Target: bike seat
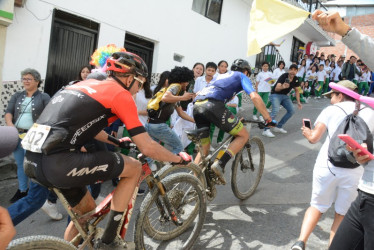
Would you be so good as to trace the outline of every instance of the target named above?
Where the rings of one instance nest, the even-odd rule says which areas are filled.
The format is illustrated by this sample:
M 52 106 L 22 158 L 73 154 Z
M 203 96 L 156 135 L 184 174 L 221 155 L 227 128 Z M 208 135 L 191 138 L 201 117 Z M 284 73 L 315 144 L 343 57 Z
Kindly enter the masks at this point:
M 205 127 L 203 128 L 202 128 L 194 130 L 186 130 L 185 133 L 186 133 L 188 138 L 192 141 L 200 140 L 200 139 L 209 137 L 210 133 L 209 127 Z
M 27 176 L 35 183 L 47 188 L 51 188 L 51 186 L 44 182 L 36 179 L 35 167 L 30 164 L 24 164 L 24 171 L 26 175 Z

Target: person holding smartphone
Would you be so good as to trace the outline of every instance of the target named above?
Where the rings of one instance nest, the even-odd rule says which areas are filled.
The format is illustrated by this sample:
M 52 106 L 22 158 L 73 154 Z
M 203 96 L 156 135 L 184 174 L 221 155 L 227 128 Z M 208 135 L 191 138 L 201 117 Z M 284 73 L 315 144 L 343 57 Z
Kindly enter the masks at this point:
M 359 156 L 359 149 L 353 152 L 357 161 L 365 166 L 363 175 L 359 182 L 358 189 L 359 189 L 357 198 L 351 205 L 349 210 L 339 228 L 331 244 L 330 249 L 374 249 L 374 224 L 374 161 L 369 161 L 368 156 Z M 362 34 L 356 29 L 351 27 L 343 21 L 338 12 L 324 12 L 320 10 L 316 10 L 311 17 L 318 22 L 321 28 L 329 32 L 333 32 L 342 36 L 341 41 L 357 54 L 365 63 L 370 69 L 374 69 L 374 59 L 369 51 L 373 51 L 374 47 L 374 39 L 366 35 Z
M 357 188 L 358 182 L 363 172 L 363 167 L 351 168 L 343 168 L 334 166 L 328 159 L 328 150 L 331 136 L 334 134 L 340 123 L 344 120 L 347 115 L 352 113 L 355 109 L 355 99 L 333 89 L 323 95 L 331 99 L 331 105 L 326 108 L 321 112 L 316 121 L 313 129 L 308 128 L 305 123 L 301 130 L 303 135 L 310 143 L 314 144 L 320 141 L 324 134 L 328 132 L 326 139 L 318 154 L 314 167 L 313 174 L 313 179 L 312 194 L 310 206 L 305 213 L 304 219 L 301 227 L 301 231 L 297 242 L 293 245 L 291 249 L 305 249 L 305 245 L 310 235 L 314 229 L 323 213 L 327 212 L 331 205 L 335 202 L 335 214 L 333 223 L 331 227 L 329 244 L 330 244 L 340 224 L 348 210 L 351 203 L 357 196 Z M 368 108 L 360 110 L 358 114 L 369 126 L 370 131 L 374 131 L 374 111 Z M 351 81 L 345 80 L 337 83 L 337 84 L 357 92 L 357 86 Z

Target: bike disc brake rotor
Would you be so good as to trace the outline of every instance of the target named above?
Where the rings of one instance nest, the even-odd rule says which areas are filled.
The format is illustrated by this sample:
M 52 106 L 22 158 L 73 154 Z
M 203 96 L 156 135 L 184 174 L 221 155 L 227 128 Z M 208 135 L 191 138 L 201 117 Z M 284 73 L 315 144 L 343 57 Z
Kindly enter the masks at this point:
M 174 189 L 168 192 L 168 198 L 170 202 L 173 206 L 174 208 L 178 209 L 181 205 L 184 196 L 184 192 L 181 190 L 178 189 Z

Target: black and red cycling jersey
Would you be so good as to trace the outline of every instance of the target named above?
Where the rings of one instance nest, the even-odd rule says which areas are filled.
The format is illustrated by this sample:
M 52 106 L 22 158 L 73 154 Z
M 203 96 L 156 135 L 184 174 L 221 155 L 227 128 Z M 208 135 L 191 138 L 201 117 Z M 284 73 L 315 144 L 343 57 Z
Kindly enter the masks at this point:
M 42 152 L 46 154 L 54 153 L 65 150 L 78 149 L 83 145 L 96 136 L 102 129 L 106 127 L 118 118 L 124 123 L 131 136 L 135 136 L 146 131 L 138 118 L 137 108 L 133 98 L 130 92 L 126 90 L 114 80 L 108 80 L 100 81 L 91 79 L 68 86 L 56 93 L 50 101 L 40 116 L 36 123 L 52 126 L 47 138 L 42 147 Z

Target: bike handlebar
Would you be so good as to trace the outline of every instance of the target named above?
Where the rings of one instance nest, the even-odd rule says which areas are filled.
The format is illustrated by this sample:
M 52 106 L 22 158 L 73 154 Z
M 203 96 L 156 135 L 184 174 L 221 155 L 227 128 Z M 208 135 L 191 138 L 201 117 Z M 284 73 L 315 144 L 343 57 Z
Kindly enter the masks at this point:
M 135 149 L 137 148 L 136 144 L 132 143 L 133 142 L 129 139 L 128 141 L 119 141 L 121 140 L 110 135 L 108 135 L 108 140 L 119 146 L 120 148 L 127 149 Z
M 251 123 L 256 123 L 259 128 L 262 129 L 266 127 L 264 122 L 260 121 L 250 120 L 249 120 L 244 119 L 240 121 L 244 124 Z

